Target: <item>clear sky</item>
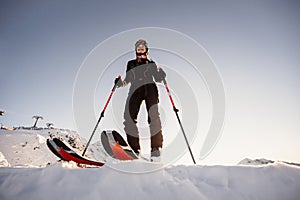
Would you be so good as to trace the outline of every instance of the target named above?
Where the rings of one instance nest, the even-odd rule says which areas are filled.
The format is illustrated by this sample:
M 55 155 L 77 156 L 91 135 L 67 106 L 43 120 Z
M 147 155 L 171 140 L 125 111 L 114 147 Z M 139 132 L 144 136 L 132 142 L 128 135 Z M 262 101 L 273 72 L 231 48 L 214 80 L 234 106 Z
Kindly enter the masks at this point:
M 300 162 L 300 93 L 300 69 L 299 65 L 300 41 L 300 2 L 291 0 L 285 1 L 184 1 L 62 1 L 55 0 L 47 1 L 16 1 L 0 1 L 0 98 L 0 108 L 6 111 L 5 116 L 1 116 L 0 121 L 4 126 L 33 126 L 32 115 L 42 115 L 45 119 L 38 124 L 43 127 L 46 122 L 53 122 L 56 127 L 77 129 L 74 119 L 72 103 L 72 92 L 77 72 L 87 55 L 100 43 L 114 34 L 134 28 L 149 27 L 159 27 L 172 29 L 188 35 L 204 47 L 218 68 L 224 84 L 226 99 L 226 119 L 222 135 L 213 152 L 200 163 L 207 164 L 234 164 L 246 157 L 254 158 L 265 157 L 270 159 Z M 101 98 L 101 102 L 95 104 L 95 108 L 100 110 L 108 94 L 101 95 L 100 89 L 110 91 L 111 83 L 97 86 L 96 98 Z M 169 63 L 157 52 L 153 52 L 152 57 L 160 64 Z M 202 140 L 192 146 L 197 153 Z M 123 60 L 132 59 L 133 54 L 123 55 Z M 124 75 L 124 68 L 119 73 Z M 190 163 L 188 155 L 186 159 Z

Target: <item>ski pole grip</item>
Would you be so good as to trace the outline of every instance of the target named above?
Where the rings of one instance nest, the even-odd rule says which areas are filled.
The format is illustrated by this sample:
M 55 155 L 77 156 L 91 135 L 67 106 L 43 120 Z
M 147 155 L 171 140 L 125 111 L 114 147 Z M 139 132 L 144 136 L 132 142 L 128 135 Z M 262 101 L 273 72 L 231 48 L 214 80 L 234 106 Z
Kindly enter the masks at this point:
M 116 77 L 115 83 L 112 89 L 112 91 L 115 91 L 116 87 L 117 89 L 117 84 L 121 78 L 121 75 L 118 75 L 117 79 Z
M 118 83 L 121 79 L 121 75 L 118 75 L 117 80 L 117 82 L 115 83 Z M 117 84 L 116 84 L 116 85 L 117 85 Z
M 117 78 L 118 81 L 117 82 L 121 79 L 121 75 L 118 75 Z

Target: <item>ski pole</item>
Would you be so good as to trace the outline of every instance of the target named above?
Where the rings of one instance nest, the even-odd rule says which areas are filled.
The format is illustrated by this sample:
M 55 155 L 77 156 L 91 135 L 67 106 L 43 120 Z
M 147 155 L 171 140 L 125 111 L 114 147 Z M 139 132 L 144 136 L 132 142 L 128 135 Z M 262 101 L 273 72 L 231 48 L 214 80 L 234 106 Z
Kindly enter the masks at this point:
M 104 113 L 108 105 L 113 94 L 114 93 L 117 86 L 117 82 L 121 79 L 121 76 L 120 75 L 117 77 L 118 81 L 115 81 L 115 83 L 109 96 L 104 107 L 96 124 L 95 128 L 94 128 L 87 144 L 83 152 L 82 156 L 84 156 L 91 141 L 94 134 L 95 133 L 98 126 L 102 118 L 103 116 L 104 118 Z
M 172 105 L 174 111 L 178 120 L 180 126 L 185 139 L 185 141 L 187 145 L 191 156 L 194 164 L 196 164 L 194 157 L 192 152 L 188 141 L 184 130 L 180 119 L 178 114 L 179 110 L 176 107 L 172 97 L 167 83 L 165 79 L 163 79 L 163 82 L 165 86 L 167 92 Z

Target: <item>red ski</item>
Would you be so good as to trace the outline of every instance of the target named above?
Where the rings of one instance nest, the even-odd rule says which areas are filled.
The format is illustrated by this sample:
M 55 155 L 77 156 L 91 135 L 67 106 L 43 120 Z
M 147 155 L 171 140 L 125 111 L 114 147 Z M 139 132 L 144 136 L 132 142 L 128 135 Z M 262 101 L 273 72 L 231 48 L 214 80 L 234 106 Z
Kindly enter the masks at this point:
M 103 131 L 101 134 L 101 140 L 103 147 L 109 156 L 119 160 L 132 160 L 139 159 L 139 158 L 129 146 L 127 143 L 120 134 L 116 131 L 112 130 L 113 131 Z
M 47 139 L 47 145 L 52 152 L 57 156 L 63 160 L 68 161 L 73 161 L 79 164 L 88 165 L 99 166 L 103 166 L 105 163 L 97 161 L 94 161 L 83 157 L 78 154 L 73 150 L 70 148 L 62 141 L 57 138 L 52 138 L 54 139 Z

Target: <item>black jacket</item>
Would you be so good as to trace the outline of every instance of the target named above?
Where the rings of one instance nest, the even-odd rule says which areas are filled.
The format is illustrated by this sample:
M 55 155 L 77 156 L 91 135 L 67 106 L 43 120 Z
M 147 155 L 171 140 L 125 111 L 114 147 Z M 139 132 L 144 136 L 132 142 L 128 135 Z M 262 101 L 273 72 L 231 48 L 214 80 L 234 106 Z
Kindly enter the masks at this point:
M 126 76 L 124 80 L 127 84 L 130 83 L 133 85 L 141 82 L 149 84 L 149 83 L 160 82 L 164 79 L 166 75 L 164 71 L 161 68 L 158 72 L 157 67 L 157 66 L 154 61 L 146 60 L 147 61 L 138 62 L 135 58 L 134 60 L 130 60 L 127 64 Z

